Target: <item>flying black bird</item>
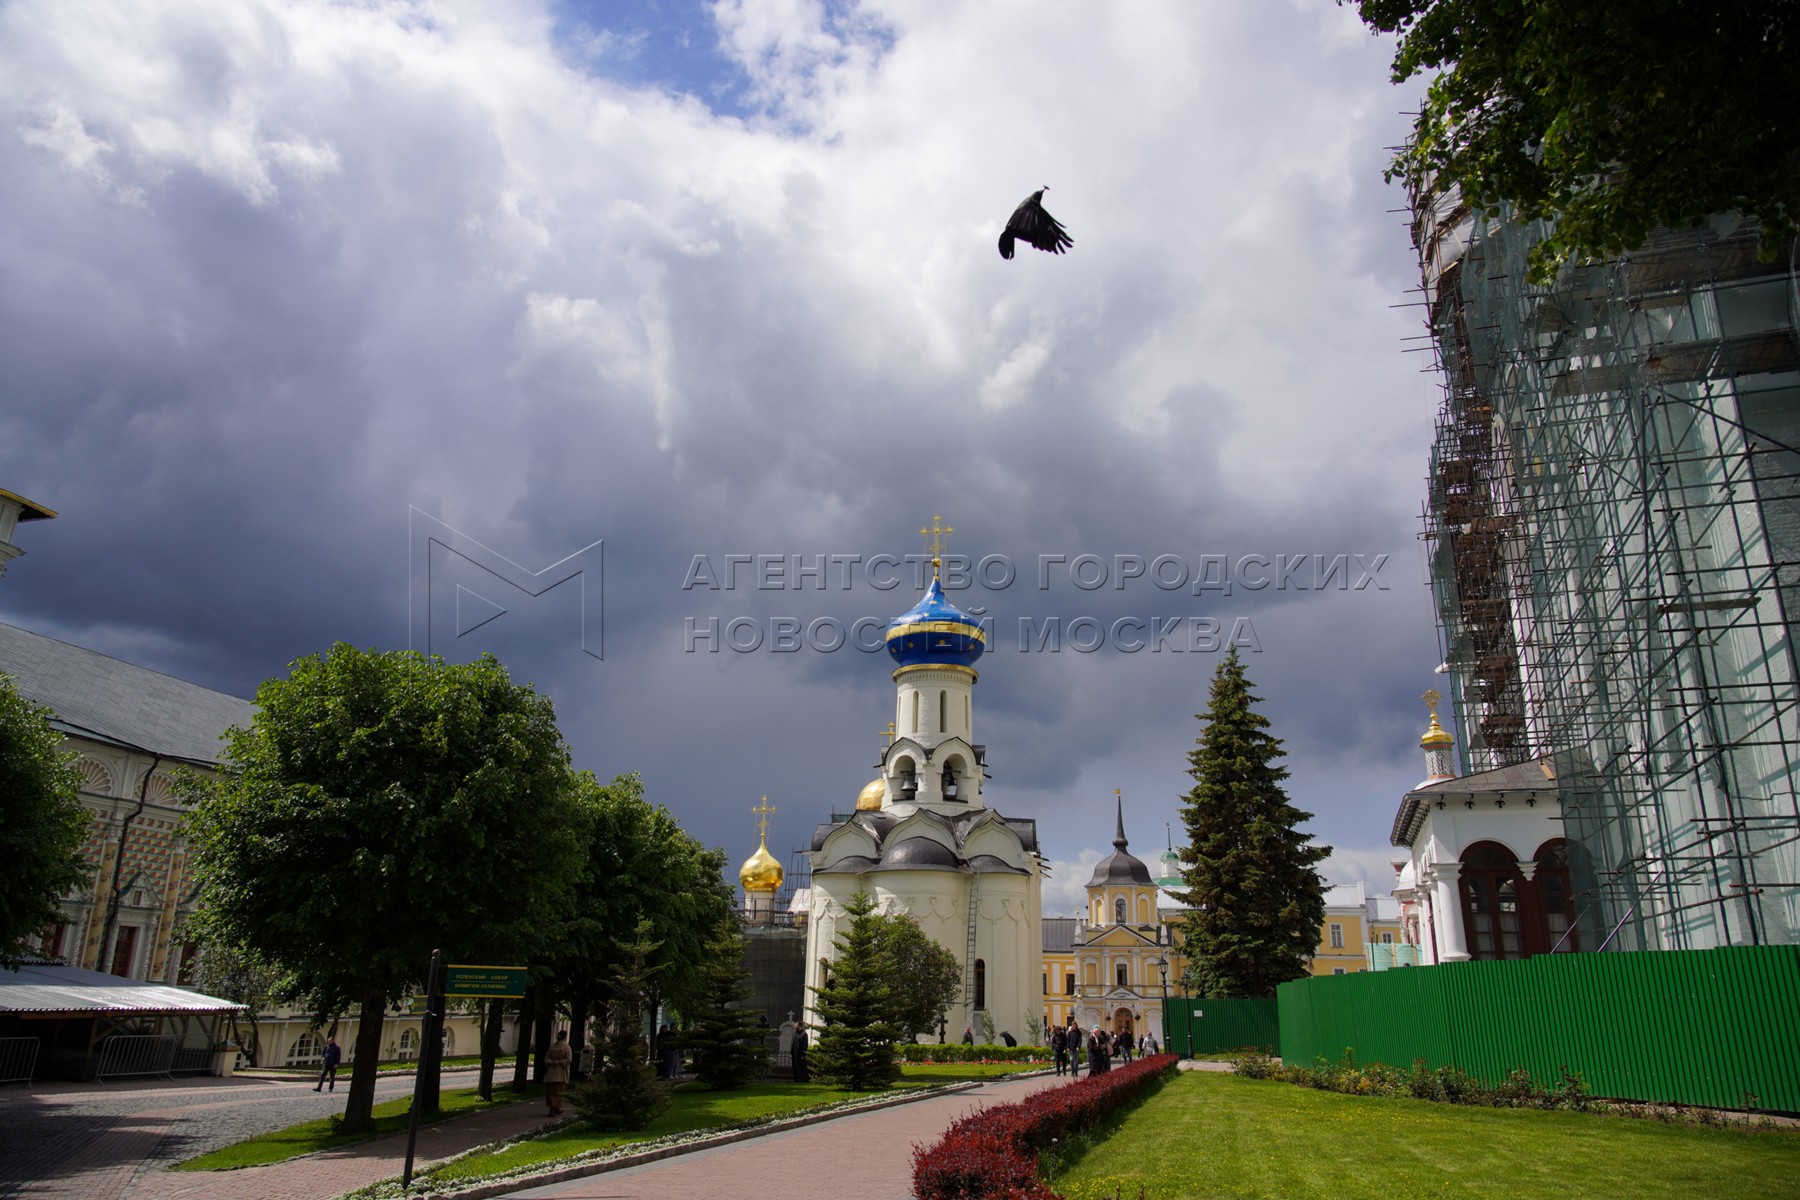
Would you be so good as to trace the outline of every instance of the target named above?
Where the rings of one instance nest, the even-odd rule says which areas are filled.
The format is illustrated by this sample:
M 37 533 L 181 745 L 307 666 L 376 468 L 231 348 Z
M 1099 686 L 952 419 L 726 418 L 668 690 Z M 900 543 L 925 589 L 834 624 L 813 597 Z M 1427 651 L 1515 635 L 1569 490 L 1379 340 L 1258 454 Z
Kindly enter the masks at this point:
M 1061 224 L 1044 209 L 1041 202 L 1046 187 L 1035 192 L 1019 204 L 1009 219 L 999 239 L 998 245 L 1001 256 L 1009 260 L 1014 257 L 1015 238 L 1043 251 L 1059 255 L 1072 244 L 1072 239 Z

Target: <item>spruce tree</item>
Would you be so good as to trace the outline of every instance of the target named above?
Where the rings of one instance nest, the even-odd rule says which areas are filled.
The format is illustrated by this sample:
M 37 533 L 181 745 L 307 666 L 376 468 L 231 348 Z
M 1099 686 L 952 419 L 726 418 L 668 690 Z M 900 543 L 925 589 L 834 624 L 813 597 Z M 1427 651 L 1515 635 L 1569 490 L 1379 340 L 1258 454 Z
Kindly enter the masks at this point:
M 1307 974 L 1306 961 L 1315 953 L 1324 916 L 1323 881 L 1314 868 L 1331 850 L 1311 843 L 1298 827 L 1313 815 L 1293 807 L 1281 784 L 1287 778 L 1281 741 L 1268 733 L 1269 721 L 1252 707 L 1258 702 L 1234 648 L 1215 673 L 1208 710 L 1197 718 L 1206 723 L 1188 760 L 1195 785 L 1186 795 L 1181 811 L 1189 843 L 1183 875 L 1191 911 L 1183 920 L 1188 984 L 1198 996 L 1213 998 L 1273 998 L 1277 985 Z
M 815 1008 L 820 1024 L 810 1062 L 814 1073 L 853 1091 L 884 1090 L 898 1078 L 899 1069 L 894 1046 L 901 1032 L 891 1021 L 895 1006 L 891 991 L 896 982 L 890 979 L 882 949 L 882 921 L 875 915 L 873 899 L 865 892 L 859 892 L 848 902 L 849 928 L 834 941 L 835 955 L 824 987 L 815 989 Z
M 656 1078 L 655 1068 L 649 1062 L 643 1020 L 648 974 L 647 961 L 658 945 L 649 939 L 650 923 L 647 918 L 639 922 L 634 939 L 617 947 L 621 959 L 606 1009 L 607 1028 L 602 1044 L 606 1061 L 590 1080 L 570 1088 L 567 1099 L 580 1116 L 599 1129 L 611 1131 L 640 1131 L 670 1106 L 670 1086 Z
M 729 1090 L 741 1087 L 762 1070 L 765 1056 L 756 1011 L 738 1006 L 752 994 L 744 982 L 744 938 L 734 921 L 709 944 L 709 953 L 702 970 L 703 995 L 678 1043 L 693 1052 L 697 1079 L 714 1090 Z

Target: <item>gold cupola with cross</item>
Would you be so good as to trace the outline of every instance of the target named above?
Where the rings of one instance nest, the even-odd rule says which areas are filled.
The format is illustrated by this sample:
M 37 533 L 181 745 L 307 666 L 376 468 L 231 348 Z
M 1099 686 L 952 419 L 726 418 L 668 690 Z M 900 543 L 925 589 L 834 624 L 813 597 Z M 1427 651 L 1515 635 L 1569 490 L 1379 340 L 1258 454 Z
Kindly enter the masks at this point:
M 1428 783 L 1456 777 L 1454 754 L 1455 738 L 1440 725 L 1437 707 L 1443 698 L 1434 688 L 1420 695 L 1428 706 L 1430 713 L 1429 727 L 1420 740 L 1420 745 L 1426 754 Z
M 758 815 L 759 846 L 756 852 L 744 862 L 739 873 L 740 882 L 748 895 L 762 894 L 772 896 L 781 886 L 784 880 L 784 871 L 780 864 L 766 849 L 766 833 L 769 814 L 779 811 L 763 796 L 758 806 L 751 810 Z

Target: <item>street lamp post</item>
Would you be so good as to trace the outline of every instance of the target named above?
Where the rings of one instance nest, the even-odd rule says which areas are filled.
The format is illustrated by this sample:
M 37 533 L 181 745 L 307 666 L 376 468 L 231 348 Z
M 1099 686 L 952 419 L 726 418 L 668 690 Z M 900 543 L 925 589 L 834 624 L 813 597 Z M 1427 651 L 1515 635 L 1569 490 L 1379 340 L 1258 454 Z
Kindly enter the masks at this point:
M 1181 979 L 1180 985 L 1184 1004 L 1184 1025 L 1186 1045 L 1186 1057 L 1193 1058 L 1192 1043 L 1192 1012 L 1187 1009 L 1188 993 L 1188 981 L 1184 973 Z
M 1167 1006 L 1168 992 L 1168 971 L 1169 963 L 1166 957 L 1160 957 L 1153 961 L 1159 972 L 1161 978 L 1162 1022 L 1165 1045 L 1169 1032 L 1169 1011 Z

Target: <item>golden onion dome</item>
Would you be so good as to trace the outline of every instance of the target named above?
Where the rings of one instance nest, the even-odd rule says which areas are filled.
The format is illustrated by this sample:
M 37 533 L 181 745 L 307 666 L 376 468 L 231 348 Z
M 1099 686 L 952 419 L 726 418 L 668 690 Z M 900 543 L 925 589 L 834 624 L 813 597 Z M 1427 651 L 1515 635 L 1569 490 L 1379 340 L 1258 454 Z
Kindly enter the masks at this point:
M 1454 738 L 1445 730 L 1441 726 L 1434 711 L 1428 729 L 1421 739 L 1420 744 L 1423 749 L 1429 750 L 1447 747 L 1454 744 Z
M 855 805 L 855 811 L 879 811 L 885 796 L 885 780 L 878 777 L 865 786 L 858 795 Z
M 740 882 L 746 891 L 773 893 L 781 887 L 784 879 L 784 871 L 778 861 L 768 852 L 765 841 L 759 844 L 759 849 L 741 866 L 739 874 Z

